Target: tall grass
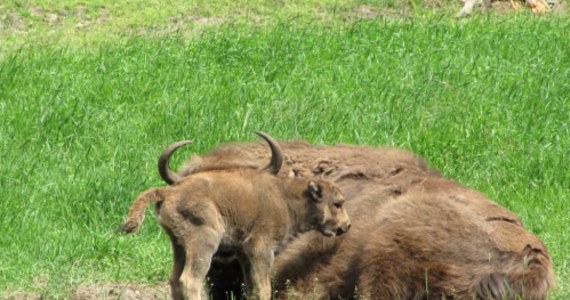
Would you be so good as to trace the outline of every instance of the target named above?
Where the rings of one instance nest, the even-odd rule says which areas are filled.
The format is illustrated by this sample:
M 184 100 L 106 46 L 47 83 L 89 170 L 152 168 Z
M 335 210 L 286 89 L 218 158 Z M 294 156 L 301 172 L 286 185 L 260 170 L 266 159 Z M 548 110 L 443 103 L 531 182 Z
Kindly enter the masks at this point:
M 167 144 L 180 139 L 193 139 L 192 152 L 203 152 L 222 142 L 254 139 L 253 130 L 263 130 L 280 139 L 303 138 L 315 143 L 347 143 L 398 146 L 417 152 L 446 175 L 478 189 L 521 216 L 525 226 L 545 241 L 555 261 L 559 285 L 553 299 L 564 299 L 570 296 L 570 269 L 567 252 L 570 247 L 566 207 L 569 202 L 570 96 L 570 20 L 563 18 L 537 18 L 520 15 L 509 17 L 479 18 L 458 22 L 435 16 L 410 20 L 372 20 L 330 25 L 281 22 L 270 26 L 237 26 L 228 24 L 203 32 L 192 40 L 174 35 L 166 37 L 127 37 L 105 43 L 98 48 L 44 47 L 26 46 L 0 60 L 0 229 L 0 290 L 29 289 L 53 298 L 79 283 L 132 281 L 147 284 L 165 281 L 170 269 L 170 246 L 154 221 L 146 221 L 139 235 L 124 237 L 114 233 L 136 195 L 147 187 L 163 185 L 156 172 L 157 157 Z M 185 158 L 178 154 L 172 164 L 180 164 Z

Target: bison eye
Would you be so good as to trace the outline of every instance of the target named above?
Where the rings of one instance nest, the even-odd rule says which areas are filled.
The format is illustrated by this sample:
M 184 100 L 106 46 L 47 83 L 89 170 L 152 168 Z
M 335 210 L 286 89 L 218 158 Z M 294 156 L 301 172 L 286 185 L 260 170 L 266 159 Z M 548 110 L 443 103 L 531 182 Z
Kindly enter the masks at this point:
M 338 203 L 334 203 L 334 206 L 338 209 L 342 208 L 343 204 L 344 203 L 336 202 Z

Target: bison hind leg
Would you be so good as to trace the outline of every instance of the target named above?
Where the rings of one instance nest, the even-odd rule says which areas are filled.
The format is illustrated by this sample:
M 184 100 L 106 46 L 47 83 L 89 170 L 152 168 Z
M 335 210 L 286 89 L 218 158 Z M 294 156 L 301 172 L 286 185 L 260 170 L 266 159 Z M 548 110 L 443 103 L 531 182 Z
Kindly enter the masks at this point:
M 206 283 L 205 279 L 211 264 L 212 258 L 218 247 L 221 239 L 211 232 L 210 231 L 200 232 L 193 232 L 197 236 L 195 240 L 180 240 L 185 253 L 183 254 L 185 258 L 184 265 L 180 274 L 178 284 L 181 285 L 188 299 L 200 299 L 204 296 L 203 291 Z M 179 271 L 180 270 L 173 271 L 173 273 Z

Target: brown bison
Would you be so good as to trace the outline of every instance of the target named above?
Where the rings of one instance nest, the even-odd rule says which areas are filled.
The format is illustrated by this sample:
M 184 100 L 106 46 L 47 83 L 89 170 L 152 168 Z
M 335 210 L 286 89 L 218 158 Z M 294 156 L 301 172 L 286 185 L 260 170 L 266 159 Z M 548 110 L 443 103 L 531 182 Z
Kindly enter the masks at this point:
M 351 233 L 334 239 L 328 239 L 312 232 L 305 233 L 290 243 L 276 256 L 273 268 L 273 283 L 280 298 L 352 299 L 356 298 L 377 299 L 546 299 L 550 287 L 554 285 L 552 261 L 543 242 L 525 229 L 517 216 L 476 191 L 444 177 L 428 167 L 421 158 L 403 150 L 357 146 L 317 146 L 301 141 L 282 141 L 280 145 L 285 157 L 285 164 L 278 173 L 283 177 L 324 178 L 332 181 L 342 189 L 350 204 L 347 209 L 352 221 Z M 169 169 L 168 160 L 177 147 L 169 147 L 159 158 L 160 173 L 165 182 L 175 183 L 185 176 L 205 171 L 238 168 L 260 168 L 268 158 L 261 143 L 226 144 L 202 156 L 194 156 L 177 174 Z M 214 299 L 225 299 L 228 291 L 239 294 L 240 279 L 237 261 L 223 260 L 225 253 L 219 252 L 210 268 L 209 275 Z
M 151 203 L 157 203 L 156 210 L 157 219 L 171 239 L 174 253 L 174 265 L 170 281 L 172 298 L 183 300 L 183 293 L 190 299 L 201 299 L 203 282 L 215 251 L 233 252 L 243 268 L 243 276 L 251 296 L 254 286 L 257 290 L 257 299 L 269 300 L 271 296 L 270 272 L 275 253 L 300 234 L 314 229 L 328 237 L 344 234 L 350 228 L 350 221 L 344 206 L 344 197 L 335 185 L 323 179 L 293 178 L 279 178 L 273 175 L 281 169 L 282 158 L 279 146 L 267 134 L 259 133 L 269 144 L 273 153 L 271 162 L 264 170 L 242 169 L 231 169 L 203 172 L 188 176 L 168 187 L 151 189 L 141 194 L 132 205 L 126 222 L 121 226 L 121 230 L 128 233 L 136 231 L 142 223 L 147 206 Z

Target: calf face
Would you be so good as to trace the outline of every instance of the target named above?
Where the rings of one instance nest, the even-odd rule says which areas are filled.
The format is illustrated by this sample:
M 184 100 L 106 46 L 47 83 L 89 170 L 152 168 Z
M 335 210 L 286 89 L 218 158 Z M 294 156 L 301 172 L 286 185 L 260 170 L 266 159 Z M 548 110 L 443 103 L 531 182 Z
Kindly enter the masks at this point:
M 316 181 L 310 180 L 308 186 L 309 196 L 311 200 L 309 206 L 308 212 L 309 222 L 313 228 L 319 231 L 326 236 L 336 236 L 341 235 L 347 232 L 351 226 L 350 220 L 344 205 L 345 200 L 339 188 L 330 182 L 321 180 Z

